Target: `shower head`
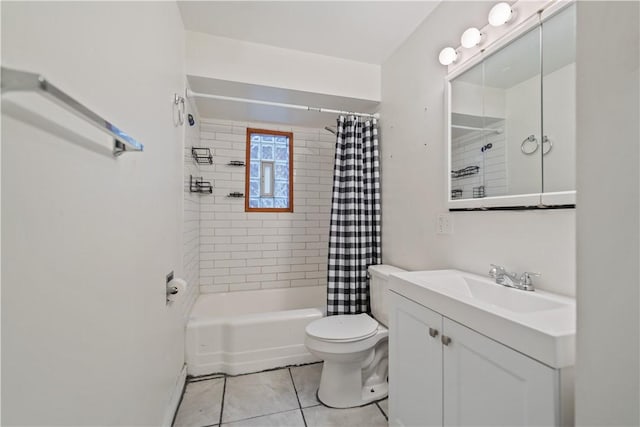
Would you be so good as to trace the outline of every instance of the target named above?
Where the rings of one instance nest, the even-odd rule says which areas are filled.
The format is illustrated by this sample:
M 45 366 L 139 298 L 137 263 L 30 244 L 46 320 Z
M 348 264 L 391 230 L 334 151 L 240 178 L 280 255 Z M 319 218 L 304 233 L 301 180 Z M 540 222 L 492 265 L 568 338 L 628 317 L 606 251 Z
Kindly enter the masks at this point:
M 336 131 L 329 127 L 330 126 L 325 126 L 324 129 L 331 133 L 335 135 L 337 135 Z

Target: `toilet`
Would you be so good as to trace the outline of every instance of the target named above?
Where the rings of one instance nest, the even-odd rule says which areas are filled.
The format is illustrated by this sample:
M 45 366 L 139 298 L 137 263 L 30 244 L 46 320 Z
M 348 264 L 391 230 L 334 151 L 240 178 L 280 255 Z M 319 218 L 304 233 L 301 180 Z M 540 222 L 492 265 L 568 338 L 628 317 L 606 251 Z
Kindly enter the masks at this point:
M 318 393 L 318 399 L 326 406 L 337 408 L 347 408 L 359 406 L 385 398 L 388 393 L 387 373 L 388 369 L 388 320 L 387 302 L 388 278 L 390 273 L 405 271 L 389 265 L 375 265 L 369 267 L 370 300 L 373 317 L 366 314 L 348 315 L 335 315 L 316 320 L 308 324 L 306 328 L 305 345 L 310 352 L 324 361 Z

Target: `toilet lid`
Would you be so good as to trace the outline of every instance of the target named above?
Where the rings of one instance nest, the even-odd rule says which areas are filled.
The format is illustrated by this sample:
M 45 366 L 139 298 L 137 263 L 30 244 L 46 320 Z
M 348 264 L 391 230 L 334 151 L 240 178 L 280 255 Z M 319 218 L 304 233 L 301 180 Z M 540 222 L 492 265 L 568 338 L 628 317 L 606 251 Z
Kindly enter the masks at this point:
M 356 315 L 336 315 L 323 318 L 310 323 L 306 328 L 306 333 L 315 338 L 327 341 L 352 341 L 367 338 L 375 334 L 378 326 L 378 322 L 366 314 L 360 314 Z

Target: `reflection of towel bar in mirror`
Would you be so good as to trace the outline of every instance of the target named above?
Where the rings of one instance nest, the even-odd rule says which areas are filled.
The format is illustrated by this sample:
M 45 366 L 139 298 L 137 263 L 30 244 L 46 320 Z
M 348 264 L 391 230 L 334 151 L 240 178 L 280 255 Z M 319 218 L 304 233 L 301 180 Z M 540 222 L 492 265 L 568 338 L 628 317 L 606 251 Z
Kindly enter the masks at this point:
M 143 151 L 143 145 L 111 123 L 100 116 L 52 84 L 41 75 L 33 73 L 1 67 L 1 89 L 3 94 L 10 92 L 29 92 L 38 93 L 48 100 L 83 119 L 88 123 L 106 133 L 114 139 L 112 154 L 118 156 L 125 152 L 132 151 Z
M 523 140 L 521 144 L 521 150 L 523 154 L 527 155 L 531 155 L 535 153 L 539 148 L 539 144 L 537 138 L 532 134 Z M 547 155 L 551 151 L 553 147 L 553 143 L 545 134 L 542 141 L 543 151 L 543 155 Z M 525 148 L 528 142 L 532 142 L 536 144 L 533 149 L 528 151 Z M 548 149 L 544 150 L 545 144 L 548 144 Z

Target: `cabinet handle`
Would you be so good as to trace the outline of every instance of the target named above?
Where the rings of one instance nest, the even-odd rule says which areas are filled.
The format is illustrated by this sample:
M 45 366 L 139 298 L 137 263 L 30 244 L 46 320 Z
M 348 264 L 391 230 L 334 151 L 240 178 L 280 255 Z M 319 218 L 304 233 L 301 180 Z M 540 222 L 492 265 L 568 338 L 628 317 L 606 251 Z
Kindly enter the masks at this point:
M 431 328 L 429 328 L 429 335 L 433 338 L 437 337 L 439 333 L 437 329 Z
M 441 341 L 443 345 L 448 346 L 451 342 L 452 341 L 450 337 L 443 335 L 442 334 Z

